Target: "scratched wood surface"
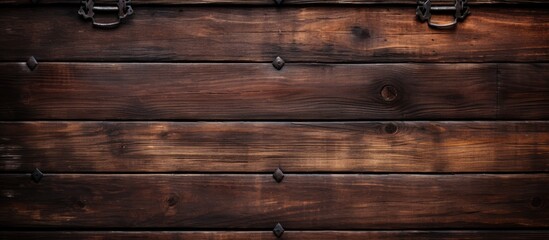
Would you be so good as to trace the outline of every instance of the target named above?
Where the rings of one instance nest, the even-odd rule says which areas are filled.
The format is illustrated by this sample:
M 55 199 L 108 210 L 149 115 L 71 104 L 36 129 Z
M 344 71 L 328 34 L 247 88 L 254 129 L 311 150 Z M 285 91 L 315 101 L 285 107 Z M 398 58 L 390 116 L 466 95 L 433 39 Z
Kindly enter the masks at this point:
M 272 173 L 278 166 L 286 172 L 514 172 L 549 172 L 549 122 L 434 122 L 423 122 L 264 122 L 187 123 L 161 122 L 0 122 L 0 171 L 31 172 L 37 167 L 45 172 L 260 172 Z
M 247 5 L 274 5 L 276 4 L 274 0 L 132 0 L 133 5 L 161 4 L 172 5 L 210 4 L 224 4 Z M 318 4 L 400 4 L 415 5 L 417 4 L 417 0 L 284 0 L 282 5 Z M 469 4 L 473 5 L 482 4 L 547 4 L 546 0 L 468 0 Z M 39 0 L 36 4 L 54 4 L 67 3 L 80 4 L 80 0 Z M 31 4 L 31 0 L 2 0 L 0 4 Z M 432 3 L 437 4 L 453 5 L 454 1 L 455 0 L 436 0 Z M 112 4 L 114 0 L 96 0 L 95 2 L 99 4 Z
M 80 20 L 74 7 L 48 7 L 46 12 L 41 7 L 0 8 L 0 61 L 26 61 L 28 57 L 34 56 L 40 61 L 130 61 L 146 62 L 150 61 L 177 62 L 271 62 L 277 55 L 289 62 L 513 62 L 549 62 L 549 13 L 549 8 L 541 7 L 520 8 L 512 7 L 505 8 L 481 6 L 475 7 L 474 14 L 452 31 L 433 30 L 415 19 L 415 7 L 389 7 L 376 5 L 363 7 L 349 6 L 332 7 L 312 6 L 285 8 L 263 7 L 149 7 L 140 9 L 123 27 L 110 31 L 103 31 L 93 28 L 90 22 Z
M 438 240 L 442 239 L 453 240 L 481 240 L 492 239 L 523 240 L 527 239 L 536 240 L 545 240 L 549 238 L 549 231 L 543 231 L 457 231 L 452 231 L 285 231 L 283 235 L 282 239 L 287 240 L 359 240 L 369 239 L 380 240 L 406 239 L 415 240 Z M 29 232 L 17 231 L 15 232 L 0 232 L 0 239 L 7 240 L 11 239 L 28 240 L 56 239 L 61 240 L 71 239 L 94 240 L 106 239 L 129 240 L 144 239 L 167 240 L 181 239 L 198 240 L 273 240 L 277 238 L 269 231 L 197 231 L 114 231 L 87 231 L 83 232 L 69 231 L 47 231 Z
M 312 174 L 306 175 L 286 174 L 282 182 L 277 183 L 270 174 L 83 174 L 46 174 L 38 184 L 32 181 L 29 174 L 1 174 L 0 179 L 0 216 L 11 216 L 0 218 L 0 225 L 15 227 L 111 228 L 158 228 L 165 227 L 199 229 L 252 229 L 261 230 L 272 229 L 279 221 L 287 230 L 300 229 L 314 230 L 389 229 L 466 229 L 475 228 L 492 229 L 549 228 L 549 208 L 547 202 L 549 198 L 549 174 L 492 174 L 428 175 L 401 174 L 377 175 L 355 174 Z

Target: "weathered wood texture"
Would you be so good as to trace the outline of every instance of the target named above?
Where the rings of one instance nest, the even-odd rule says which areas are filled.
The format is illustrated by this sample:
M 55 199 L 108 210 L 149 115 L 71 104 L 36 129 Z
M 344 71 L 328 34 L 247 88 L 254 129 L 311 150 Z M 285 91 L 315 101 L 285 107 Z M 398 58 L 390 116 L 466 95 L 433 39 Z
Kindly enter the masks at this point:
M 106 31 L 92 28 L 91 23 L 80 20 L 75 7 L 0 8 L 0 61 L 25 61 L 30 56 L 34 56 L 40 61 L 158 61 L 271 62 L 277 55 L 289 62 L 497 62 L 549 62 L 549 8 L 519 8 L 475 7 L 474 13 L 455 30 L 447 31 L 433 30 L 416 20 L 414 7 L 396 7 L 376 6 L 360 7 L 352 6 L 332 8 L 307 6 L 299 8 L 256 7 L 252 8 L 222 7 L 152 7 L 142 8 L 117 30 Z
M 503 64 L 498 67 L 499 75 L 499 103 L 500 107 L 498 113 L 500 118 L 546 119 L 549 118 L 549 66 L 546 64 L 533 64 L 529 65 L 523 64 Z
M 221 228 L 270 230 L 279 222 L 288 230 L 300 229 L 317 230 L 362 229 L 483 228 L 487 229 L 508 228 L 549 228 L 549 208 L 547 202 L 549 198 L 549 174 L 451 175 L 315 175 L 301 175 L 287 174 L 281 183 L 277 183 L 270 174 L 255 175 L 195 174 L 133 174 L 127 175 L 97 174 L 46 174 L 38 184 L 33 182 L 28 174 L 1 174 L 0 179 L 0 217 L 0 225 L 9 227 L 146 228 L 159 228 L 163 227 L 201 229 L 217 229 Z
M 532 172 L 549 171 L 549 122 L 348 122 L 328 123 L 312 122 L 287 123 L 259 122 L 208 123 L 84 122 L 1 122 L 0 127 L 0 171 L 32 172 L 36 167 L 46 172 L 272 172 L 279 166 L 286 172 L 514 172 Z
M 160 120 L 260 120 L 264 119 L 301 120 L 429 119 L 494 119 L 498 118 L 535 120 L 549 118 L 548 64 L 377 64 L 337 65 L 289 64 L 279 72 L 269 64 L 133 64 L 121 63 L 111 64 L 89 63 L 41 63 L 34 71 L 30 71 L 24 63 L 2 63 L 0 69 L 0 117 L 4 120 L 48 120 L 59 119 L 70 120 L 87 119 L 94 120 L 117 119 Z M 385 86 L 394 86 L 394 91 L 383 92 Z
M 136 5 L 159 4 L 173 5 L 214 4 L 226 4 L 249 5 L 274 5 L 276 4 L 274 0 L 132 0 L 132 4 Z M 402 4 L 415 5 L 417 4 L 417 0 L 284 0 L 283 5 L 317 4 Z M 473 5 L 482 4 L 543 4 L 547 3 L 546 0 L 468 0 L 469 4 Z M 81 0 L 38 0 L 37 4 L 64 4 L 69 3 L 80 4 Z M 2 0 L 0 4 L 31 4 L 32 0 Z M 456 2 L 453 0 L 434 0 L 433 4 L 450 4 Z M 108 3 L 112 4 L 113 0 L 97 0 L 94 2 L 101 4 Z
M 451 240 L 478 240 L 495 239 L 518 240 L 547 240 L 549 237 L 549 231 L 285 231 L 281 239 L 288 240 L 362 240 L 366 239 L 373 240 L 379 239 L 388 240 L 396 239 L 423 240 L 438 240 L 442 239 Z M 75 232 L 68 231 L 26 232 L 0 232 L 0 239 L 10 240 L 14 239 L 25 240 L 35 240 L 52 239 L 63 240 L 67 239 L 96 240 L 106 239 L 129 240 L 144 239 L 167 240 L 238 240 L 273 240 L 277 238 L 269 231 L 249 231 L 245 232 L 241 231 L 234 232 L 214 231 L 164 231 L 158 232 L 144 231 L 134 232 L 136 231 L 125 232 L 97 231 Z
M 466 118 L 489 119 L 496 117 L 497 83 L 497 65 L 456 64 L 424 65 L 420 64 L 366 65 L 327 65 L 291 64 L 278 71 L 270 64 L 95 64 L 44 63 L 31 72 L 24 63 L 0 64 L 0 118 L 5 120 L 54 119 L 91 119 L 100 120 L 111 119 L 166 120 L 177 119 L 198 120 L 289 119 L 460 119 Z M 395 92 L 382 93 L 386 85 L 394 86 Z

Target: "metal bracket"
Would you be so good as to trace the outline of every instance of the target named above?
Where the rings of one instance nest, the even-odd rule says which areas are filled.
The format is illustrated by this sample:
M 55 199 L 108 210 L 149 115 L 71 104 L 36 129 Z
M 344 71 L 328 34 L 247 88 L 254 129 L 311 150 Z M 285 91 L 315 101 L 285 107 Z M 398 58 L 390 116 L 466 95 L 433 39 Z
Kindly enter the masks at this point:
M 416 14 L 418 18 L 421 22 L 427 21 L 429 27 L 436 29 L 451 29 L 456 27 L 459 21 L 463 21 L 470 13 L 470 10 L 467 4 L 467 0 L 455 0 L 454 6 L 432 6 L 431 0 L 424 0 L 426 1 L 417 0 L 418 6 L 416 10 Z M 431 21 L 431 12 L 454 12 L 454 21 L 450 23 L 444 24 L 436 24 Z
M 78 14 L 82 16 L 85 20 L 91 19 L 94 27 L 103 28 L 114 28 L 120 25 L 121 21 L 128 16 L 132 15 L 134 11 L 131 6 L 131 0 L 116 0 L 118 6 L 95 6 L 94 0 L 82 0 L 80 10 L 79 8 Z M 94 17 L 96 13 L 93 11 L 98 11 L 118 12 L 118 18 L 116 22 L 104 23 L 100 23 L 96 21 Z

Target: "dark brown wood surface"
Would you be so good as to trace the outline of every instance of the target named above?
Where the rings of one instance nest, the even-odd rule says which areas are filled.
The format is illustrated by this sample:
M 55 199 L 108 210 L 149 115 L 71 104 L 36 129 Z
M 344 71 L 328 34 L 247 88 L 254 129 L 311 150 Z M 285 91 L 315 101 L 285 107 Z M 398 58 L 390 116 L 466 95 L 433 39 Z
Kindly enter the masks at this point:
M 152 61 L 217 62 L 271 62 L 277 55 L 289 62 L 501 62 L 549 62 L 549 33 L 549 8 L 539 7 L 523 8 L 475 7 L 474 14 L 461 23 L 457 29 L 448 31 L 434 30 L 416 20 L 414 7 L 357 6 L 327 7 L 310 6 L 295 8 L 256 7 L 252 8 L 232 7 L 149 7 L 140 9 L 129 21 L 119 28 L 109 31 L 93 28 L 90 23 L 80 19 L 74 6 L 64 7 L 48 7 L 44 12 L 44 7 L 0 8 L 0 61 L 26 61 L 28 57 L 34 56 L 40 61 L 131 61 L 148 62 Z
M 176 5 L 201 4 L 227 4 L 250 5 L 275 5 L 275 0 L 132 0 L 132 4 L 137 5 L 157 4 Z M 310 4 L 402 4 L 415 5 L 417 4 L 417 0 L 284 0 L 283 5 Z M 543 4 L 547 3 L 546 0 L 468 0 L 469 4 L 473 5 L 482 4 Z M 50 4 L 69 3 L 80 4 L 80 0 L 38 0 L 37 4 Z M 32 0 L 1 0 L 0 4 L 31 4 Z M 432 3 L 449 4 L 454 3 L 454 0 L 436 0 Z M 111 3 L 112 5 L 113 0 L 96 0 L 95 2 L 100 4 L 107 3 Z
M 549 69 L 547 64 L 502 64 L 498 66 L 499 75 L 499 87 L 500 91 L 499 95 L 499 117 L 501 118 L 544 119 L 549 118 Z
M 55 227 L 87 229 L 96 228 L 140 228 L 245 229 L 270 230 L 279 222 L 288 230 L 302 229 L 313 230 L 390 229 L 455 229 L 482 228 L 486 229 L 511 228 L 549 228 L 549 223 L 549 174 L 503 174 L 423 175 L 405 174 L 375 175 L 357 174 L 333 175 L 317 174 L 303 175 L 287 174 L 281 183 L 277 183 L 270 174 L 251 175 L 233 174 L 63 174 L 46 174 L 39 183 L 32 182 L 29 174 L 1 174 L 0 179 L 0 216 L 10 216 L 0 218 L 0 225 L 15 227 Z
M 169 123 L 163 122 L 0 122 L 0 171 L 32 172 L 36 167 L 45 172 L 272 172 L 279 166 L 286 172 L 514 172 L 534 172 L 549 171 L 549 122 L 496 122 L 281 122 Z
M 5 74 L 0 75 L 0 118 L 4 120 L 45 120 L 49 119 L 76 120 L 82 119 L 99 120 L 111 119 L 166 120 L 182 119 L 189 120 L 260 120 L 265 119 L 292 120 L 314 120 L 318 119 L 349 120 L 384 119 L 493 119 L 497 118 L 534 120 L 549 118 L 548 110 L 549 94 L 547 64 L 358 64 L 354 65 L 288 64 L 279 72 L 269 64 L 140 64 L 118 63 L 109 64 L 91 63 L 41 63 L 34 71 L 30 71 L 24 63 L 1 63 L 0 70 Z M 385 86 L 392 86 L 394 91 L 384 92 Z
M 432 64 L 428 65 L 414 64 L 319 65 L 311 64 L 288 64 L 279 72 L 270 64 L 155 64 L 53 63 L 41 64 L 31 72 L 24 63 L 0 64 L 0 104 L 0 118 L 6 120 L 57 119 L 71 120 L 86 119 L 104 120 L 108 119 L 167 120 L 248 120 L 275 119 L 279 120 L 336 119 L 488 119 L 496 117 L 497 83 L 497 66 L 493 64 Z M 384 91 L 385 86 L 393 86 L 393 91 Z
M 415 240 L 438 240 L 442 239 L 451 240 L 478 240 L 495 239 L 518 240 L 545 240 L 549 238 L 549 231 L 285 231 L 281 239 L 288 240 L 365 240 L 363 239 L 396 240 L 406 239 Z M 159 240 L 174 240 L 178 239 L 183 240 L 255 240 L 272 240 L 277 239 L 271 231 L 238 231 L 234 232 L 226 231 L 162 231 L 158 232 L 148 231 L 131 231 L 127 232 L 117 231 L 90 231 L 82 232 L 60 231 L 42 231 L 30 232 L 16 231 L 14 232 L 0 232 L 0 239 L 5 240 L 19 239 L 20 240 L 40 240 L 46 239 L 69 240 L 77 239 L 88 240 L 115 239 L 120 240 L 152 239 Z
M 136 14 L 116 30 L 97 30 L 77 15 L 79 0 L 27 0 L 5 0 L 0 2 L 0 171 L 0 240 L 10 239 L 277 239 L 271 231 L 279 221 L 286 230 L 281 239 L 319 240 L 344 239 L 549 239 L 549 121 L 549 93 L 549 2 L 544 0 L 469 0 L 473 13 L 454 30 L 442 31 L 430 29 L 415 18 L 415 0 L 287 0 L 277 8 L 273 0 L 134 0 Z M 283 69 L 277 72 L 270 63 L 278 55 L 287 61 Z M 31 180 L 30 173 L 37 167 L 46 174 L 38 183 Z M 31 56 L 38 58 L 38 67 L 32 72 L 24 62 Z M 283 169 L 285 178 L 278 184 L 271 175 L 276 168 Z M 454 0 L 437 0 L 434 4 L 447 4 Z

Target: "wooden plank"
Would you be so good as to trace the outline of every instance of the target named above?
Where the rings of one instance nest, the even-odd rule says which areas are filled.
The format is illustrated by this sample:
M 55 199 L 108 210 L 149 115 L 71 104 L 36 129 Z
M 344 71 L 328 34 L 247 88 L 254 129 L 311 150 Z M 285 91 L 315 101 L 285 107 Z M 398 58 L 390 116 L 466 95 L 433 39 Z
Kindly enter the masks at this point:
M 132 5 L 147 5 L 151 4 L 174 5 L 186 5 L 219 4 L 257 5 L 275 5 L 275 0 L 132 0 Z M 283 5 L 319 4 L 402 4 L 415 5 L 417 4 L 417 0 L 284 0 Z M 482 4 L 543 4 L 548 3 L 544 0 L 468 0 L 469 4 L 473 5 Z M 80 4 L 80 0 L 40 0 L 37 4 L 67 4 L 71 3 L 76 4 Z M 33 2 L 26 0 L 2 0 L 0 4 L 30 4 Z M 454 0 L 434 0 L 433 3 L 448 4 L 454 3 Z M 95 2 L 100 4 L 107 3 L 112 3 L 112 0 L 96 0 Z
M 490 119 L 496 116 L 497 65 L 491 64 L 482 65 L 474 64 L 406 64 L 336 65 L 288 64 L 279 72 L 270 64 L 155 64 L 43 63 L 31 72 L 24 63 L 0 63 L 0 120 L 42 120 L 55 119 L 76 120 L 80 119 L 97 120 L 112 119 L 165 120 L 247 120 L 276 119 L 280 120 L 345 119 Z
M 247 229 L 270 230 L 279 222 L 288 230 L 305 229 L 309 230 L 410 229 L 451 229 L 473 228 L 494 229 L 549 228 L 549 208 L 547 204 L 549 197 L 549 174 L 449 175 L 350 175 L 303 175 L 287 174 L 281 183 L 277 183 L 270 174 L 257 175 L 195 174 L 131 174 L 127 175 L 99 174 L 46 174 L 38 184 L 32 181 L 29 174 L 1 174 L 0 179 L 0 225 L 7 227 L 56 227 L 86 229 L 131 228 Z
M 549 62 L 549 13 L 549 8 L 523 8 L 475 7 L 474 14 L 461 23 L 457 29 L 448 31 L 434 30 L 416 20 L 414 7 L 392 7 L 380 6 L 358 7 L 354 6 L 286 8 L 262 7 L 247 8 L 229 7 L 152 7 L 142 8 L 126 23 L 118 29 L 107 31 L 93 28 L 90 22 L 79 20 L 74 6 L 46 8 L 5 7 L 0 9 L 0 47 L 0 61 L 26 61 L 28 57 L 34 56 L 40 61 L 161 61 L 166 62 L 177 61 L 194 62 L 198 61 L 225 62 L 271 62 L 277 55 L 289 62 L 525 62 Z
M 514 240 L 522 240 L 526 239 L 535 240 L 545 240 L 549 238 L 549 231 L 285 231 L 283 235 L 283 239 L 288 240 L 331 240 L 335 239 L 346 240 L 380 239 L 389 240 L 393 239 L 428 240 L 438 240 L 442 239 L 451 240 L 460 240 L 464 239 L 471 240 L 499 239 Z M 72 231 L 44 231 L 30 232 L 16 231 L 14 232 L 0 232 L 0 239 L 41 240 L 45 238 L 62 240 L 69 239 L 93 240 L 104 239 L 132 240 L 139 239 L 171 240 L 176 239 L 211 240 L 228 240 L 226 239 L 257 240 L 276 239 L 272 232 L 268 231 L 197 231 L 164 231 L 158 232 L 146 231 L 132 232 L 110 231 L 86 231 L 82 232 Z
M 549 122 L 499 122 L 297 122 L 293 123 L 283 122 L 170 123 L 146 122 L 0 122 L 0 171 L 32 172 L 36 167 L 45 172 L 259 172 L 272 173 L 278 166 L 286 172 L 517 172 L 549 172 Z
M 498 117 L 506 119 L 549 119 L 549 73 L 548 64 L 500 64 L 498 68 L 499 74 L 499 108 Z

